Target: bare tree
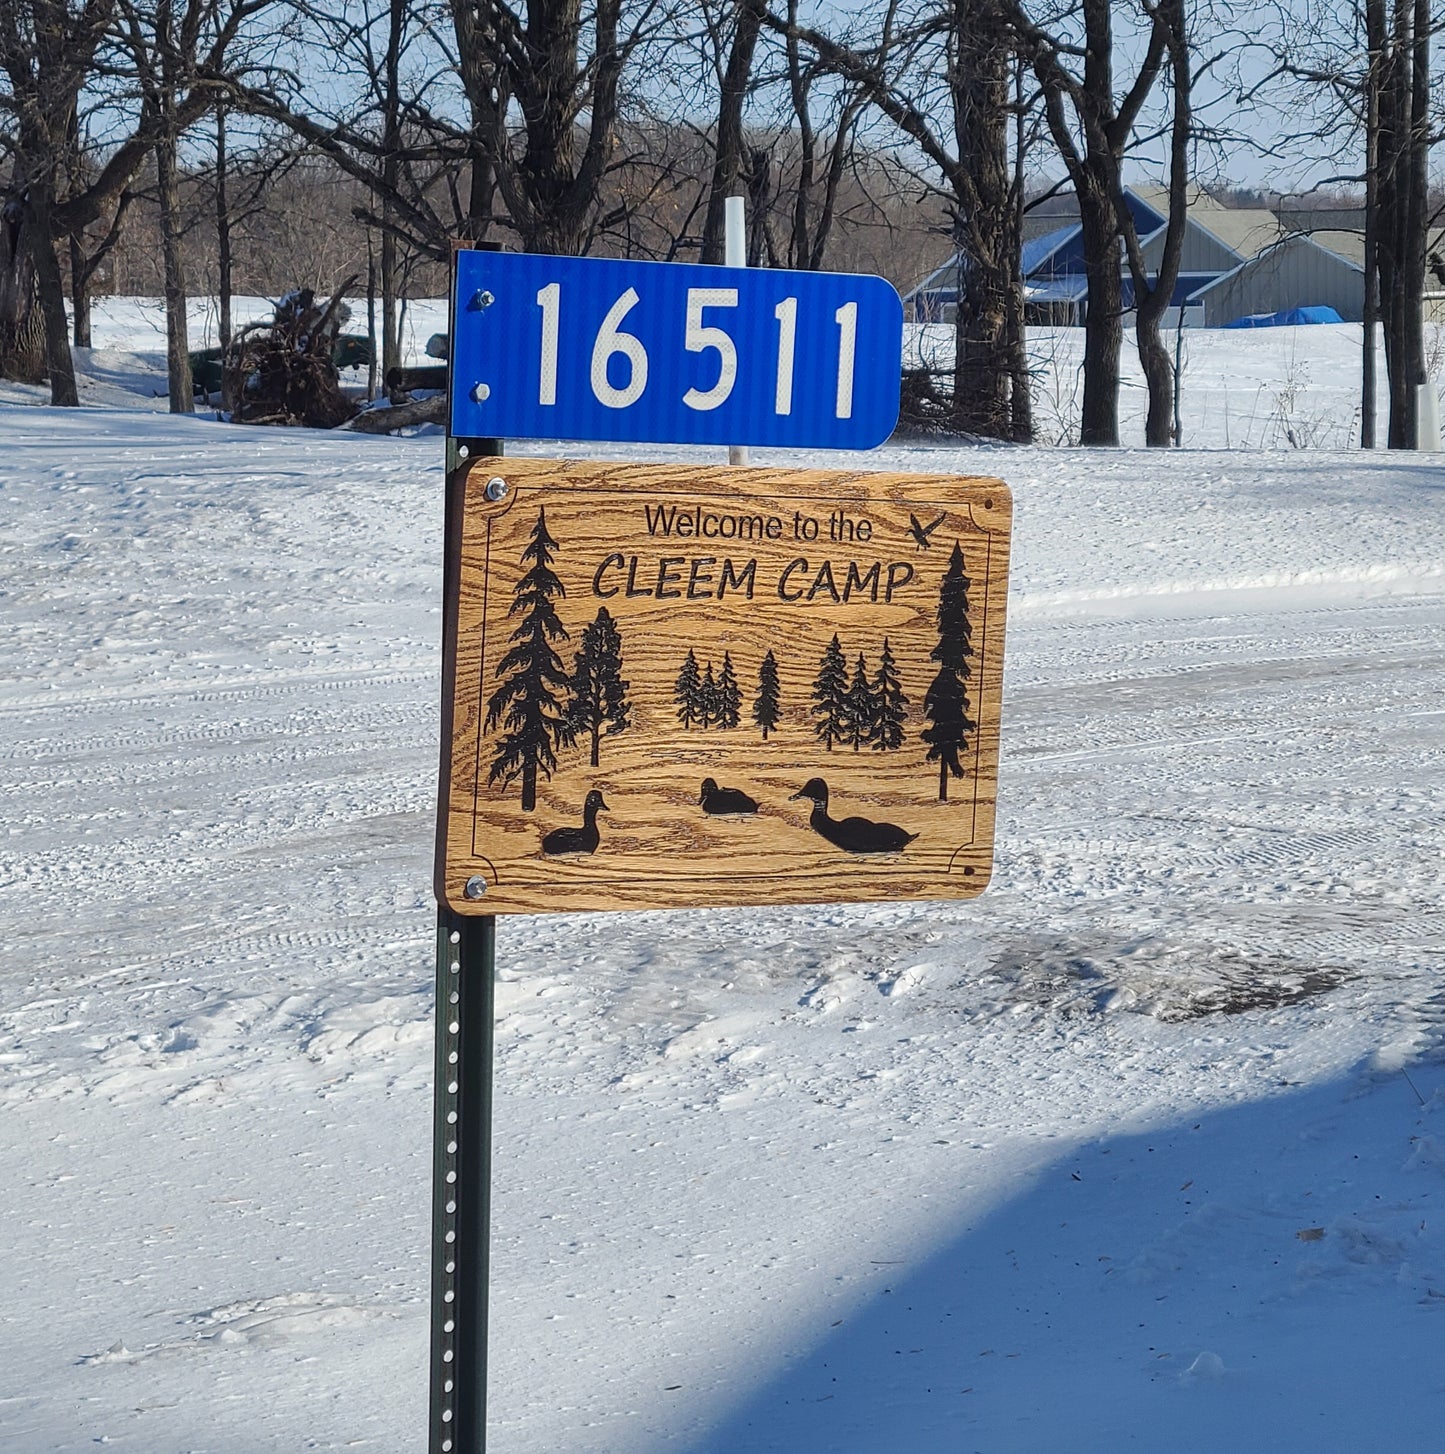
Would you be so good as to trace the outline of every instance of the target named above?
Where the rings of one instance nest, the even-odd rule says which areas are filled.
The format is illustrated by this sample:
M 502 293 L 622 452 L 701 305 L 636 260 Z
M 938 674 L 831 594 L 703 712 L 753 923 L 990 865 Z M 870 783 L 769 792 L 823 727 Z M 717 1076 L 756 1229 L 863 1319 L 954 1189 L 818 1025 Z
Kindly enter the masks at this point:
M 203 14 L 198 6 L 189 6 L 177 23 L 171 0 L 154 0 L 148 10 L 130 0 L 119 0 L 120 17 L 143 100 L 143 112 L 154 135 L 154 157 L 163 264 L 169 410 L 173 413 L 191 413 L 193 408 L 192 383 L 187 325 L 187 295 L 182 254 L 182 230 L 178 150 L 180 139 L 176 108 L 184 73 L 195 65 Z
M 743 121 L 744 104 L 752 84 L 754 59 L 767 9 L 766 0 L 726 0 L 720 15 L 709 5 L 702 6 L 706 32 L 718 64 L 716 79 L 718 100 L 713 167 L 703 231 L 701 262 L 716 264 L 724 261 L 725 198 L 736 194 L 744 178 L 755 171 L 749 164 Z M 753 206 L 754 219 L 760 209 Z
M 54 243 L 85 224 L 78 215 L 60 223 L 64 178 L 77 176 L 78 168 L 67 164 L 78 135 L 73 123 L 82 89 L 111 22 L 114 0 L 87 0 L 77 9 L 60 0 L 16 0 L 0 9 L 0 65 L 8 85 L 0 103 L 9 124 L 11 164 L 0 232 L 0 375 L 37 381 L 48 371 L 54 404 L 75 405 L 78 400 L 66 326 L 63 284 Z M 82 194 L 95 192 L 97 182 L 82 183 Z M 103 199 L 96 198 L 95 216 L 99 215 Z
M 198 57 L 168 116 L 126 90 L 125 46 L 117 30 L 118 0 L 8 0 L 0 9 L 0 68 L 6 83 L 0 104 L 11 130 L 11 175 L 4 197 L 0 235 L 0 375 L 36 378 L 39 366 L 49 376 L 53 403 L 73 406 L 79 401 L 65 313 L 64 283 L 56 254 L 57 244 L 97 222 L 115 203 L 169 126 L 179 136 L 214 104 L 236 37 L 274 0 L 185 0 L 173 25 L 182 33 L 200 16 Z M 106 146 L 103 162 L 69 191 L 65 181 L 84 174 L 66 164 L 83 89 L 99 74 L 114 75 L 120 124 Z
M 1159 76 L 1168 52 L 1166 30 L 1156 14 L 1148 17 L 1145 48 L 1134 76 L 1121 95 L 1117 87 L 1113 0 L 1076 0 L 1036 16 L 1014 0 L 1003 0 L 1041 88 L 1049 128 L 1075 191 L 1081 223 L 1088 291 L 1085 338 L 1081 444 L 1117 446 L 1119 374 L 1123 305 L 1120 253 L 1139 244 L 1128 208 L 1120 205 L 1123 197 L 1122 167 L 1138 117 Z
M 569 254 L 583 253 L 599 226 L 598 208 L 604 179 L 614 155 L 621 119 L 621 82 L 626 69 L 651 35 L 660 7 L 651 0 L 629 11 L 622 0 L 594 0 L 586 30 L 580 0 L 529 0 L 522 16 L 503 0 L 452 0 L 452 12 L 470 123 L 468 137 L 526 252 Z M 521 122 L 515 129 L 508 123 L 513 106 Z
M 1376 264 L 1382 308 L 1390 404 L 1388 441 L 1390 448 L 1414 448 L 1418 439 L 1417 386 L 1426 382 L 1422 309 L 1429 219 L 1428 194 L 1428 159 L 1431 137 L 1429 60 L 1432 23 L 1430 0 L 1395 0 L 1385 27 L 1385 0 L 1368 0 L 1369 32 L 1378 39 L 1378 66 L 1368 68 L 1367 76 L 1378 81 L 1376 159 Z
M 1418 431 L 1416 387 L 1426 380 L 1422 309 L 1431 215 L 1428 193 L 1428 154 L 1439 128 L 1430 93 L 1430 48 L 1436 27 L 1429 0 L 1353 0 L 1347 5 L 1311 5 L 1302 18 L 1293 7 L 1278 6 L 1272 46 L 1279 66 L 1265 85 L 1284 77 L 1296 83 L 1279 94 L 1278 104 L 1307 112 L 1308 123 L 1285 134 L 1281 147 L 1305 145 L 1316 158 L 1325 146 L 1346 170 L 1329 181 L 1363 181 L 1365 195 L 1361 445 L 1370 449 L 1376 444 L 1375 375 L 1376 327 L 1383 321 L 1389 396 L 1388 444 L 1393 448 L 1413 448 Z
M 623 106 L 622 79 L 660 32 L 661 0 L 599 0 L 584 14 L 580 0 L 531 0 L 522 8 L 497 0 L 450 0 L 446 13 L 456 50 L 450 65 L 427 71 L 428 52 L 416 64 L 426 74 L 390 85 L 392 44 L 379 55 L 370 46 L 370 20 L 342 0 L 327 0 L 331 7 L 293 0 L 311 25 L 323 25 L 341 70 L 356 75 L 362 84 L 329 112 L 300 102 L 306 88 L 295 78 L 289 104 L 267 89 L 238 91 L 234 103 L 280 123 L 372 192 L 378 206 L 361 210 L 362 221 L 430 258 L 445 262 L 453 236 L 482 240 L 495 223 L 510 227 L 528 252 L 582 253 L 628 216 L 603 212 L 604 183 L 619 163 L 617 148 L 629 125 Z M 445 89 L 452 74 L 462 83 L 460 99 Z M 371 122 L 378 110 L 383 114 L 379 131 Z
M 1160 333 L 1160 323 L 1171 302 L 1179 277 L 1186 234 L 1192 123 L 1193 55 L 1184 0 L 1144 0 L 1144 8 L 1163 40 L 1172 97 L 1171 120 L 1168 130 L 1168 216 L 1158 268 L 1151 279 L 1140 240 L 1120 188 L 1115 197 L 1115 214 L 1129 221 L 1121 227 L 1134 291 L 1136 341 L 1148 397 L 1144 442 L 1150 447 L 1169 447 L 1174 441 L 1175 370 Z
M 785 250 L 770 242 L 770 255 L 775 264 L 810 270 L 822 268 L 839 215 L 844 182 L 850 171 L 856 180 L 859 174 L 855 142 L 866 100 L 865 89 L 855 82 L 837 85 L 817 58 L 805 52 L 798 38 L 799 0 L 788 0 L 785 40 L 786 124 L 797 158 L 791 181 Z M 832 113 L 820 122 L 818 92 L 825 89 Z
M 853 85 L 916 146 L 941 175 L 963 261 L 955 329 L 953 420 L 961 430 L 999 438 L 1026 438 L 1028 411 L 1012 407 L 1016 381 L 1024 376 L 1022 329 L 1009 328 L 1011 290 L 1021 290 L 1016 202 L 1008 153 L 1008 122 L 1011 104 L 1009 66 L 1012 38 L 1003 0 L 937 0 L 903 23 L 896 0 L 889 0 L 867 41 L 845 42 L 789 17 L 770 16 L 769 25 L 809 46 L 830 72 Z M 946 130 L 934 121 L 941 108 L 949 118 Z M 941 98 L 931 89 L 940 81 L 945 89 Z

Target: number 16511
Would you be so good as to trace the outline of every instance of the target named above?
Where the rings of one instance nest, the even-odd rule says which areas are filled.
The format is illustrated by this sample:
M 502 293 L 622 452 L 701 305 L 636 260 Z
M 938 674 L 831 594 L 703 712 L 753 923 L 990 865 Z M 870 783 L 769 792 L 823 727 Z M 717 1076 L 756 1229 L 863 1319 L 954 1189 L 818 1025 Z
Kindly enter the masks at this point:
M 622 410 L 636 403 L 648 388 L 649 360 L 643 341 L 621 327 L 641 298 L 631 286 L 617 298 L 601 322 L 590 353 L 590 387 L 595 398 L 605 407 Z M 738 307 L 737 288 L 691 288 L 687 289 L 683 348 L 690 353 L 715 352 L 718 356 L 718 378 L 709 389 L 688 388 L 682 397 L 684 405 L 698 411 L 710 411 L 723 405 L 731 395 L 738 378 L 738 357 L 734 339 L 723 327 L 705 322 L 705 312 Z M 557 404 L 558 359 L 561 328 L 561 285 L 555 281 L 538 290 L 535 300 L 541 311 L 541 341 L 538 402 L 544 406 Z M 778 328 L 773 413 L 784 417 L 792 414 L 798 303 L 797 297 L 784 297 L 772 311 Z M 841 420 L 852 418 L 858 305 L 850 300 L 834 312 L 839 338 L 834 417 Z M 610 382 L 609 366 L 614 355 L 626 360 L 627 381 L 619 387 Z

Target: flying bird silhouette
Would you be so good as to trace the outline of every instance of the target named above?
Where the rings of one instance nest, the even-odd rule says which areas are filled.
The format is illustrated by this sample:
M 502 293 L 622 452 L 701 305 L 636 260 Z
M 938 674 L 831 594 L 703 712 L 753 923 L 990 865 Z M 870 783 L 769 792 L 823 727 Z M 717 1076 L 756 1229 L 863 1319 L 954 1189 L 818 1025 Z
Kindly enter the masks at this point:
M 920 550 L 925 550 L 930 547 L 932 533 L 947 519 L 946 514 L 940 514 L 931 524 L 924 526 L 915 515 L 910 512 L 910 532 L 917 543 Z

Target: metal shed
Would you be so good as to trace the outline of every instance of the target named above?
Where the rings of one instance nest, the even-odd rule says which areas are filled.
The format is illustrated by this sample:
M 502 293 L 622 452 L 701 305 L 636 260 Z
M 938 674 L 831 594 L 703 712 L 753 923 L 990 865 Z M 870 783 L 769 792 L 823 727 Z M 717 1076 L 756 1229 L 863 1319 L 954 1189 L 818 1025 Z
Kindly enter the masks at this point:
M 1191 294 L 1190 303 L 1203 306 L 1205 326 L 1220 327 L 1246 316 L 1272 313 L 1303 306 L 1330 306 L 1346 321 L 1357 322 L 1363 318 L 1364 281 L 1362 237 L 1349 231 L 1289 235 Z

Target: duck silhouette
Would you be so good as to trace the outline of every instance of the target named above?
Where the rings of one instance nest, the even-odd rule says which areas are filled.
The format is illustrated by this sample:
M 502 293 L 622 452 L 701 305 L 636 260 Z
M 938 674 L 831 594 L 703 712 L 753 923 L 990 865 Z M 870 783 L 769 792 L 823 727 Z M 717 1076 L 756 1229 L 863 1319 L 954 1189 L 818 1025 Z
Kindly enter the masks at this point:
M 757 813 L 759 804 L 740 789 L 719 786 L 713 778 L 707 777 L 701 784 L 700 802 L 704 812 L 711 815 L 732 815 Z
M 812 800 L 813 806 L 809 821 L 813 830 L 844 851 L 856 854 L 896 852 L 902 849 L 917 836 L 895 825 L 857 817 L 835 820 L 828 813 L 829 790 L 823 778 L 813 778 L 798 792 L 791 796 L 790 801 L 804 798 Z
M 592 854 L 599 845 L 600 835 L 596 822 L 598 810 L 610 810 L 599 790 L 593 789 L 587 795 L 583 808 L 584 822 L 581 826 L 569 826 L 556 829 L 546 835 L 542 841 L 542 853 L 549 855 L 578 854 Z

